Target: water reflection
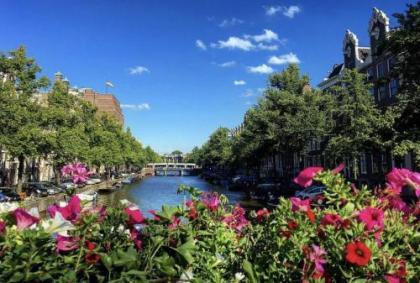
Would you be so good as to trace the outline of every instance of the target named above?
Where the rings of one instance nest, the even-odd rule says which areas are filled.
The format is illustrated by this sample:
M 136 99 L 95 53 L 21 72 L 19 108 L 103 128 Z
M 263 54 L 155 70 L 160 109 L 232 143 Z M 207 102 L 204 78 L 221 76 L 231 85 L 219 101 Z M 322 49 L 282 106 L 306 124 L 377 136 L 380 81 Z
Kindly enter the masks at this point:
M 126 199 L 138 205 L 143 212 L 151 209 L 160 210 L 163 204 L 170 205 L 175 205 L 182 204 L 187 197 L 187 196 L 181 194 L 177 194 L 178 185 L 183 184 L 195 187 L 201 190 L 210 192 L 213 191 L 218 192 L 227 196 L 232 204 L 246 200 L 246 195 L 242 192 L 234 192 L 230 191 L 225 188 L 215 186 L 197 177 L 191 176 L 179 177 L 181 176 L 176 176 L 172 177 L 149 177 L 139 182 L 129 185 L 124 185 L 122 189 L 114 192 L 99 195 L 98 202 L 100 204 L 110 206 L 116 205 L 121 199 Z

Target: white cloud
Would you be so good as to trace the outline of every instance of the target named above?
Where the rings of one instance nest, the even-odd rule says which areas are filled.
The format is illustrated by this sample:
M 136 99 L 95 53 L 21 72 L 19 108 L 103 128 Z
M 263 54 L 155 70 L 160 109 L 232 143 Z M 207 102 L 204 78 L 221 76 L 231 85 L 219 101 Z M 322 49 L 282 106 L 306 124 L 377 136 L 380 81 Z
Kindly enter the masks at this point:
M 272 6 L 264 7 L 266 11 L 266 15 L 271 16 L 273 16 L 280 12 L 285 16 L 291 18 L 295 18 L 293 17 L 301 11 L 301 10 L 299 6 L 298 6 L 293 5 L 288 7 L 284 6 Z
M 270 7 L 265 7 L 266 11 L 266 15 L 271 16 L 275 15 L 276 14 L 282 10 L 282 7 L 278 6 L 268 6 Z
M 265 74 L 269 74 L 273 72 L 274 72 L 273 68 L 265 64 L 261 64 L 263 65 L 252 67 L 253 66 L 248 67 L 248 71 L 251 73 Z
M 275 51 L 278 50 L 278 46 L 276 45 L 266 45 L 262 43 L 260 43 L 257 45 L 258 49 L 263 50 Z
M 285 16 L 290 18 L 294 18 L 295 15 L 301 11 L 299 7 L 297 6 L 291 6 L 287 7 L 284 7 L 283 14 Z
M 243 80 L 234 80 L 233 84 L 236 86 L 243 85 L 244 85 L 247 83 Z
M 300 62 L 300 61 L 296 54 L 292 53 L 287 53 L 289 54 L 285 54 L 277 56 L 273 56 L 269 58 L 268 63 L 274 65 L 293 64 L 291 63 L 299 64 Z
M 251 41 L 237 37 L 233 36 L 228 38 L 228 40 L 224 41 L 220 40 L 219 39 L 218 44 L 212 44 L 212 47 L 224 48 L 233 49 L 239 49 L 245 51 L 249 51 L 255 48 L 254 44 Z
M 207 47 L 204 42 L 198 39 L 199 40 L 196 40 L 195 44 L 197 48 L 204 50 L 208 49 L 207 48 Z
M 244 21 L 240 19 L 238 19 L 234 17 L 230 19 L 224 19 L 218 26 L 222 28 L 227 27 L 229 27 L 237 25 L 244 23 Z
M 143 103 L 141 104 L 137 104 L 139 105 L 133 104 L 120 104 L 121 108 L 126 109 L 141 111 L 147 111 L 151 109 L 150 105 L 147 103 Z
M 251 97 L 256 95 L 256 93 L 251 89 L 247 89 L 243 95 L 243 97 Z
M 130 70 L 129 71 L 131 75 L 140 75 L 144 73 L 150 73 L 149 69 L 143 66 L 137 66 L 130 68 Z
M 254 41 L 259 42 L 268 42 L 277 41 L 279 40 L 278 35 L 274 32 L 270 30 L 266 29 L 264 29 L 264 33 L 262 34 L 252 36 L 248 35 L 245 36 L 245 38 L 252 38 Z
M 219 67 L 225 68 L 232 67 L 236 65 L 236 62 L 234 61 L 228 61 L 223 63 L 217 64 Z

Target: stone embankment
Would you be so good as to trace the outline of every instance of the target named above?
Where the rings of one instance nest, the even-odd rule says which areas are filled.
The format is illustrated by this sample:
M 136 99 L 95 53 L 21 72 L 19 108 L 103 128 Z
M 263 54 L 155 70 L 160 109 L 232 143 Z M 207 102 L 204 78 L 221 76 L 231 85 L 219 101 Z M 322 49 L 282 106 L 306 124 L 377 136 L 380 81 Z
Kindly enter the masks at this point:
M 28 198 L 22 202 L 22 206 L 26 208 L 26 209 L 37 208 L 40 213 L 45 212 L 48 207 L 53 204 L 62 201 L 66 201 L 67 196 L 63 192 L 58 194 L 40 198 Z M 124 178 L 120 179 L 116 179 L 102 182 L 97 184 L 91 185 L 87 185 L 82 188 L 77 188 L 77 193 L 93 193 L 99 191 L 103 189 L 109 188 L 120 181 L 122 181 Z M 140 180 L 144 177 L 143 172 L 134 176 Z

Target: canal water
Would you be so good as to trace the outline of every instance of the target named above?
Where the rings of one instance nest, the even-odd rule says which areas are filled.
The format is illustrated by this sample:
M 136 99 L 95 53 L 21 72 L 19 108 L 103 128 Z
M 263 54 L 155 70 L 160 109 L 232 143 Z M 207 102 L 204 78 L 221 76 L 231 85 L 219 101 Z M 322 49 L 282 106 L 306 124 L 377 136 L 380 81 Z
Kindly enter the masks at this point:
M 156 176 L 154 177 L 148 177 L 138 182 L 129 185 L 125 185 L 120 189 L 113 192 L 100 194 L 97 203 L 108 206 L 115 206 L 121 199 L 126 199 L 138 205 L 142 211 L 146 212 L 151 209 L 160 210 L 163 204 L 172 206 L 182 204 L 188 196 L 181 194 L 177 194 L 178 187 L 182 184 L 195 187 L 201 191 L 212 192 L 217 192 L 225 195 L 228 197 L 231 204 L 239 203 L 243 204 L 248 202 L 245 193 L 236 191 L 234 192 L 230 191 L 226 188 L 215 186 L 195 176 Z

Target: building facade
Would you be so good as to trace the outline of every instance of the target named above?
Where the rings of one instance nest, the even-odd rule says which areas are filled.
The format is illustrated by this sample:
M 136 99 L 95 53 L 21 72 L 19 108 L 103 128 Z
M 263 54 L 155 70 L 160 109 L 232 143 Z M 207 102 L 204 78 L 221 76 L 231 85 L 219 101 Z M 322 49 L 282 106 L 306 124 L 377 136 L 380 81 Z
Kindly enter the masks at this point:
M 124 125 L 124 117 L 119 102 L 114 95 L 110 94 L 104 94 L 97 92 L 90 88 L 82 89 L 82 93 L 81 99 L 82 99 L 91 103 L 97 107 L 99 113 L 105 113 L 116 120 L 119 124 Z
M 355 69 L 361 73 L 365 74 L 367 81 L 372 85 L 370 92 L 378 106 L 382 109 L 384 109 L 395 101 L 399 86 L 402 78 L 392 72 L 394 66 L 396 62 L 396 54 L 392 54 L 387 46 L 387 40 L 393 31 L 389 25 L 389 18 L 384 12 L 374 7 L 368 24 L 369 46 L 365 47 L 359 46 L 358 36 L 349 30 L 347 30 L 344 37 L 342 50 L 343 54 L 343 62 L 334 65 L 328 76 L 317 86 L 322 90 L 327 90 L 332 87 L 339 84 L 345 69 Z M 413 169 L 412 155 L 408 154 L 403 158 L 396 158 L 389 152 L 382 151 L 380 152 L 366 152 L 362 153 L 357 164 L 352 164 L 350 160 L 345 160 L 347 166 L 345 174 L 351 178 L 354 171 L 358 172 L 358 178 L 372 180 L 378 180 L 393 167 L 401 167 Z M 324 165 L 321 157 L 320 162 L 311 163 L 313 165 Z M 308 155 L 311 156 L 311 150 Z M 321 152 L 316 151 L 318 155 Z

